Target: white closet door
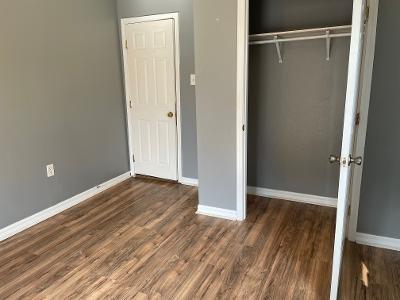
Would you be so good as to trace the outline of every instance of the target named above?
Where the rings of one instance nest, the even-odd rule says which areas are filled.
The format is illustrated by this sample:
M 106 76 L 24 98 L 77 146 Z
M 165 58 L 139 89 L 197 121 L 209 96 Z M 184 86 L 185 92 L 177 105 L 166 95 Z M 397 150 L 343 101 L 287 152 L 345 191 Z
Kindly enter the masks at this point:
M 134 165 L 135 173 L 167 179 L 177 180 L 177 138 L 176 105 L 174 46 L 174 23 L 172 19 L 129 24 L 126 31 L 127 37 L 127 52 L 129 85 L 128 90 L 129 98 L 132 104 L 132 133 L 133 149 L 135 161 Z
M 366 4 L 366 0 L 354 0 L 353 9 L 352 34 L 351 38 L 350 49 L 348 77 L 347 90 L 345 108 L 344 124 L 341 157 L 341 165 L 339 185 L 335 237 L 333 263 L 330 300 L 337 300 L 340 277 L 345 236 L 345 230 L 347 226 L 347 215 L 349 204 L 349 190 L 353 164 L 350 163 L 350 157 L 352 156 L 356 118 L 357 106 L 357 102 L 359 94 L 359 88 L 361 68 L 363 41 L 363 36 Z

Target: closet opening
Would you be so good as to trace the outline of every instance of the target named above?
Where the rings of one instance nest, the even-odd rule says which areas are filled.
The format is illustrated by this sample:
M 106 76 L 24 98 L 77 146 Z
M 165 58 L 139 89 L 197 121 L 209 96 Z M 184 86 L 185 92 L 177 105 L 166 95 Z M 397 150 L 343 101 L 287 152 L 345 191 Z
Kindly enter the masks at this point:
M 359 105 L 359 88 L 361 84 L 365 28 L 368 23 L 368 6 L 366 0 L 355 0 L 327 1 L 322 4 L 310 0 L 301 2 L 268 0 L 252 1 L 238 1 L 238 137 L 237 150 L 238 154 L 237 201 L 238 219 L 246 219 L 247 194 L 336 208 L 335 244 L 327 246 L 333 248 L 331 299 L 337 299 L 343 245 L 346 229 L 349 192 L 353 167 L 362 164 L 362 158 L 352 151 L 357 128 L 356 122 Z
M 307 1 L 297 5 L 295 1 L 262 0 L 249 2 L 248 73 L 248 106 L 247 177 L 248 193 L 262 196 L 302 202 L 325 206 L 336 207 L 340 169 L 338 164 L 328 162 L 330 156 L 338 156 L 341 150 L 346 93 L 352 18 L 352 0 L 340 1 L 317 6 L 314 1 Z

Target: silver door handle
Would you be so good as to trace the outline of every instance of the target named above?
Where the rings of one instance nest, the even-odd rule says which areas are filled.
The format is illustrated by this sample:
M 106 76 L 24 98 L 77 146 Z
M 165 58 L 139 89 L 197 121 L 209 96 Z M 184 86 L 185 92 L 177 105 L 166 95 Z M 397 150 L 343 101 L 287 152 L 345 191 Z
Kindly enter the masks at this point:
M 350 155 L 348 165 L 350 166 L 351 164 L 362 165 L 363 159 L 361 156 L 357 157 L 352 157 L 352 155 Z
M 336 163 L 340 163 L 341 158 L 339 157 L 341 156 L 330 155 L 329 159 L 329 163 L 333 164 Z

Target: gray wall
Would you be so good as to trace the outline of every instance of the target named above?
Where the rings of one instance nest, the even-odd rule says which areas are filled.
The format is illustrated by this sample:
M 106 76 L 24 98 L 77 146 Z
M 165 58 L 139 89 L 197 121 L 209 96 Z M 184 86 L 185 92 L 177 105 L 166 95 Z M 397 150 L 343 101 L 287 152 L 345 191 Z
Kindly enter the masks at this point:
M 0 5 L 0 200 L 0 228 L 26 217 L 128 171 L 128 160 L 118 35 L 115 4 L 113 0 L 38 0 L 34 1 L 18 0 L 1 0 Z M 55 163 L 56 176 L 47 180 L 45 166 L 49 163 Z
M 325 48 L 324 41 L 310 41 L 286 44 L 283 53 L 284 64 L 279 64 L 275 47 L 271 45 L 263 46 L 252 46 L 250 53 L 249 91 L 249 127 L 248 150 L 248 183 L 252 186 L 330 197 L 337 197 L 339 173 L 339 167 L 328 163 L 329 154 L 340 154 L 341 146 L 349 48 L 349 39 L 332 41 L 331 61 L 325 61 Z
M 399 12 L 400 8 L 400 2 L 395 0 L 380 1 L 376 45 L 376 49 L 370 105 L 362 184 L 359 214 L 358 231 L 369 234 L 400 238 L 400 120 L 399 116 L 400 108 L 400 60 L 399 56 L 400 50 L 400 37 L 398 33 L 400 26 Z
M 255 33 L 294 30 L 308 28 L 343 25 L 347 25 L 351 24 L 352 14 L 352 9 L 353 1 L 351 0 L 287 0 L 250 0 L 250 32 Z
M 183 176 L 190 178 L 197 178 L 197 149 L 196 126 L 196 112 L 195 89 L 190 83 L 190 74 L 194 72 L 194 48 L 193 25 L 193 13 L 192 0 L 170 0 L 166 1 L 152 0 L 117 0 L 118 14 L 119 19 L 123 18 L 149 15 L 166 13 L 179 12 L 180 22 L 180 59 L 181 67 L 180 71 L 181 81 L 182 136 L 182 160 Z
M 248 183 L 252 186 L 331 197 L 337 197 L 339 173 L 339 167 L 328 163 L 329 154 L 339 154 L 341 145 L 350 38 L 332 39 L 331 58 L 329 62 L 325 60 L 326 55 L 325 40 L 287 43 L 283 45 L 283 64 L 278 63 L 275 45 L 251 46 L 249 56 L 249 128 L 248 151 Z M 258 33 L 279 30 L 297 29 L 335 25 L 351 24 L 352 2 L 348 0 L 334 1 L 277 1 L 253 1 L 250 8 L 252 31 Z
M 233 210 L 236 209 L 236 80 L 236 21 L 237 15 L 236 1 L 226 0 L 194 0 L 195 42 L 195 60 L 197 79 L 196 95 L 197 103 L 198 169 L 199 179 L 199 204 Z

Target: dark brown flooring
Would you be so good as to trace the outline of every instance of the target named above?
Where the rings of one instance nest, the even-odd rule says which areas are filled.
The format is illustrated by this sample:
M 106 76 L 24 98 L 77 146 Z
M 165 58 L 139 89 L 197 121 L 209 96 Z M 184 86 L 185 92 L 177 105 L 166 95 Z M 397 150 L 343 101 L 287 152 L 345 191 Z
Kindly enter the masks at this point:
M 348 241 L 345 246 L 344 259 L 341 282 L 341 299 L 387 299 L 400 300 L 400 252 L 359 245 Z
M 195 188 L 148 179 L 130 179 L 124 183 L 7 240 L 0 243 L 0 299 L 105 299 L 216 299 L 328 299 L 329 292 L 335 209 L 327 208 L 284 201 L 253 197 L 249 197 L 248 219 L 242 223 L 195 215 L 198 194 Z

